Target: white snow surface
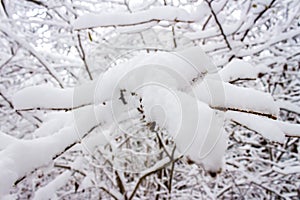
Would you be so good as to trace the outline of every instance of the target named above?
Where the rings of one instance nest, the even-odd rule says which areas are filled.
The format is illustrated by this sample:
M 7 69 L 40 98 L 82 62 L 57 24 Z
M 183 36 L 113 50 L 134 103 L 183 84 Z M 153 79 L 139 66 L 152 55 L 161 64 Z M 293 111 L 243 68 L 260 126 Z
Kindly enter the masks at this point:
M 276 100 L 276 104 L 282 109 L 283 109 L 293 112 L 300 114 L 300 106 L 297 105 L 287 101 L 281 100 Z
M 17 141 L 19 139 L 14 138 L 14 137 L 0 131 L 0 151 L 4 149 L 8 146 Z
M 67 183 L 73 172 L 71 171 L 74 169 L 79 170 L 82 164 L 82 158 L 77 158 L 73 163 L 70 170 L 65 171 L 61 174 L 56 177 L 56 178 L 46 185 L 40 188 L 36 191 L 33 199 L 36 200 L 45 200 L 52 199 L 56 196 L 56 192 L 59 188 L 63 186 Z
M 228 82 L 240 79 L 247 79 L 245 78 L 252 79 L 256 79 L 259 73 L 266 73 L 268 69 L 265 67 L 261 65 L 255 67 L 249 63 L 244 61 L 240 59 L 234 59 L 230 62 L 219 71 L 220 77 L 221 77 L 223 81 Z
M 108 120 L 100 117 L 105 117 L 105 109 L 99 109 L 97 119 L 94 114 L 92 105 L 75 110 L 73 122 L 65 123 L 63 127 L 56 132 L 46 134 L 47 136 L 30 140 L 18 140 L 14 142 L 1 151 L 0 152 L 0 196 L 7 193 L 12 185 L 15 181 L 38 167 L 49 164 L 52 160 L 52 158 L 64 151 L 65 148 L 81 139 L 84 134 L 86 133 L 99 123 L 104 123 Z M 106 142 L 99 141 L 101 145 Z M 45 129 L 43 126 L 39 129 Z M 55 131 L 56 127 L 51 130 Z M 48 124 L 44 125 L 48 127 Z
M 18 92 L 13 98 L 15 109 L 22 109 L 41 108 L 45 109 L 58 108 L 77 108 L 71 111 L 48 115 L 43 125 L 33 133 L 38 139 L 28 140 L 15 140 L 10 138 L 2 143 L 3 149 L 0 153 L 0 195 L 8 192 L 10 187 L 16 180 L 32 170 L 51 162 L 54 156 L 64 151 L 66 147 L 78 141 L 93 128 L 99 125 L 103 131 L 92 133 L 82 140 L 88 151 L 92 151 L 99 145 L 105 145 L 110 140 L 108 131 L 120 126 L 119 122 L 125 119 L 130 120 L 134 119 L 133 113 L 138 114 L 136 109 L 139 104 L 137 99 L 141 97 L 145 116 L 148 122 L 156 122 L 157 127 L 167 131 L 173 138 L 180 153 L 201 164 L 208 170 L 217 171 L 222 167 L 224 154 L 227 146 L 227 140 L 223 126 L 224 119 L 233 120 L 261 134 L 268 139 L 279 142 L 283 142 L 285 135 L 299 135 L 299 126 L 273 120 L 252 114 L 229 111 L 225 112 L 227 107 L 246 111 L 250 111 L 277 116 L 279 109 L 270 95 L 250 88 L 243 88 L 224 82 L 241 75 L 246 76 L 248 71 L 236 66 L 247 65 L 242 61 L 234 61 L 219 73 L 215 66 L 198 46 L 184 51 L 171 53 L 164 52 L 141 55 L 127 62 L 113 67 L 102 73 L 96 80 L 74 88 L 63 89 L 51 88 L 45 85 L 26 88 Z M 139 96 L 136 98 L 130 94 L 134 92 Z M 0 134 L 1 139 L 7 137 Z M 257 75 L 257 71 L 250 76 Z M 222 107 L 226 109 L 213 109 Z
M 67 108 L 79 107 L 83 105 L 91 104 L 93 102 L 94 88 L 95 83 L 91 82 L 74 88 L 67 88 L 63 89 L 59 88 L 54 88 L 48 85 L 43 85 L 28 87 L 21 90 L 16 93 L 13 98 L 13 102 L 14 108 L 18 110 L 21 109 L 26 109 L 39 108 L 43 109 L 52 108 L 56 109 Z
M 65 171 L 45 186 L 36 191 L 33 199 L 36 200 L 44 200 L 53 199 L 54 196 L 56 196 L 55 194 L 58 189 L 63 186 L 64 186 L 71 176 L 72 175 L 72 171 L 68 170 L 66 171 Z
M 146 10 L 136 12 L 132 13 L 112 13 L 90 14 L 85 14 L 77 18 L 73 23 L 74 29 L 84 29 L 98 27 L 103 26 L 101 27 L 110 26 L 118 26 L 135 25 L 142 24 L 154 21 L 173 21 L 177 20 L 179 21 L 190 22 L 199 20 L 201 16 L 200 13 L 195 12 L 193 13 L 189 13 L 185 10 L 181 8 L 174 7 L 168 6 L 161 7 L 156 7 Z
M 272 141 L 283 143 L 285 139 L 285 134 L 282 129 L 283 129 L 282 126 L 278 126 L 277 121 L 261 116 L 245 113 L 241 113 L 234 111 L 229 111 L 227 112 L 226 113 L 226 117 L 242 125 L 245 125 L 246 127 L 259 133 L 266 138 Z M 298 125 L 298 129 L 300 128 Z
M 261 113 L 270 114 L 274 116 L 278 116 L 279 111 L 279 107 L 275 103 L 274 99 L 270 94 L 266 93 L 250 88 L 239 87 L 228 83 L 223 82 L 215 78 L 212 78 L 208 75 L 204 80 L 195 86 L 196 94 L 199 100 L 205 102 L 213 107 L 218 107 L 238 109 L 248 111 L 253 111 Z

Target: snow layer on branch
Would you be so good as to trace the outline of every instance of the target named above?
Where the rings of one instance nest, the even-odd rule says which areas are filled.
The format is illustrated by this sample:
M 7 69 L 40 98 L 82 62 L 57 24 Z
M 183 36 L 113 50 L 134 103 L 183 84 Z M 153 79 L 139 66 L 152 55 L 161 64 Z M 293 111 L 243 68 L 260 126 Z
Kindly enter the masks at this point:
M 160 128 L 166 129 L 173 138 L 180 153 L 181 153 L 197 163 L 202 164 L 207 170 L 218 171 L 222 166 L 222 160 L 226 147 L 227 146 L 223 128 L 223 121 L 222 112 L 215 111 L 206 104 L 189 95 L 179 91 L 162 88 L 158 86 L 151 86 L 137 91 L 142 94 L 144 108 L 147 121 L 154 121 L 158 124 Z M 154 91 L 157 95 L 153 96 Z
M 63 152 L 65 148 L 77 142 L 87 133 L 98 124 L 107 122 L 107 107 L 100 107 L 97 111 L 98 116 L 95 116 L 94 109 L 92 106 L 87 106 L 74 111 L 74 117 L 75 121 L 69 125 L 67 124 L 56 133 L 51 133 L 47 136 L 31 140 L 18 140 L 5 148 L 4 150 L 0 151 L 0 196 L 8 192 L 13 183 L 19 178 L 25 175 L 29 172 L 41 166 L 49 164 L 55 156 Z M 102 144 L 106 142 L 100 141 L 98 142 Z M 56 131 L 56 128 L 52 129 Z
M 54 196 L 55 196 L 56 191 L 61 187 L 64 186 L 71 176 L 72 174 L 73 173 L 69 170 L 64 172 L 58 176 L 52 181 L 45 186 L 41 188 L 36 192 L 34 196 L 34 200 L 46 200 L 50 199 Z
M 276 121 L 278 126 L 279 126 L 279 127 L 287 136 L 296 137 L 300 137 L 300 124 L 293 124 L 286 122 L 280 121 Z
M 270 140 L 282 143 L 285 139 L 285 134 L 277 124 L 277 121 L 264 117 L 246 113 L 241 113 L 233 111 L 230 111 L 226 112 L 226 117 L 242 125 L 246 126 L 246 127 L 259 133 L 266 138 Z
M 91 82 L 75 88 L 68 88 L 64 89 L 56 88 L 46 85 L 43 85 L 28 87 L 21 90 L 16 93 L 13 98 L 13 102 L 14 108 L 18 110 L 21 109 L 30 109 L 34 108 L 49 109 L 66 109 L 80 106 L 90 104 L 93 102 L 94 88 L 94 84 L 95 83 Z
M 228 82 L 240 79 L 255 79 L 257 78 L 259 73 L 264 73 L 268 70 L 266 67 L 260 66 L 255 67 L 249 63 L 244 61 L 240 59 L 234 59 L 225 66 L 224 67 L 224 68 L 219 71 L 220 77 L 221 75 L 222 80 Z
M 53 134 L 57 132 L 64 127 L 71 124 L 72 118 L 72 113 L 67 113 L 63 112 L 65 113 L 48 113 L 41 126 L 33 132 L 33 134 L 36 138 L 48 136 Z
M 158 84 L 180 90 L 187 90 L 195 79 L 199 80 L 203 79 L 206 74 L 214 69 L 213 65 L 200 48 L 192 48 L 186 51 L 174 53 L 168 53 L 164 52 L 141 55 L 128 62 L 119 65 L 108 70 L 100 76 L 95 91 L 95 102 L 100 102 L 107 101 L 119 94 L 121 89 L 125 89 L 129 91 L 134 91 L 136 88 L 148 83 L 154 82 Z M 114 95 L 113 92 L 117 92 Z
M 140 24 L 139 25 L 124 27 L 117 27 L 116 31 L 117 30 L 120 33 L 138 33 L 146 30 L 149 29 L 154 26 L 158 24 L 158 22 L 156 21 L 152 21 L 152 22 Z
M 2 150 L 13 143 L 19 140 L 11 136 L 0 131 L 0 151 Z
M 28 172 L 32 171 L 37 167 L 48 164 L 52 159 L 53 156 L 63 151 L 65 148 L 67 146 L 76 140 L 78 136 L 75 134 L 75 129 L 70 127 L 65 127 L 64 129 L 60 130 L 57 134 L 50 136 L 33 140 L 25 140 L 19 141 L 7 147 L 7 148 L 0 152 L 0 195 L 7 193 L 10 188 L 15 181 L 19 178 L 23 176 Z
M 245 88 L 236 86 L 228 83 L 222 82 L 208 76 L 201 83 L 195 86 L 196 94 L 199 100 L 203 101 L 207 103 L 213 107 L 230 108 L 241 110 L 258 112 L 272 115 L 277 116 L 279 112 L 279 108 L 275 103 L 271 95 L 267 93 L 264 93 L 254 89 L 250 88 Z M 222 100 L 222 92 L 225 97 Z
M 217 70 L 209 59 L 200 48 L 192 48 L 181 52 L 171 53 L 164 52 L 139 56 L 126 63 L 120 64 L 102 73 L 98 79 L 88 84 L 72 89 L 56 89 L 45 86 L 36 86 L 24 89 L 17 93 L 13 100 L 16 109 L 41 108 L 71 108 L 84 105 L 86 106 L 73 110 L 74 122 L 70 117 L 60 118 L 66 122 L 57 123 L 50 117 L 40 131 L 47 129 L 45 135 L 36 130 L 36 135 L 41 138 L 29 141 L 17 141 L 0 152 L 0 194 L 6 192 L 14 181 L 33 169 L 51 162 L 52 158 L 63 151 L 67 147 L 77 142 L 83 135 L 99 125 L 106 130 L 125 119 L 130 120 L 131 108 L 137 112 L 137 101 L 130 103 L 131 92 L 136 92 L 142 99 L 147 122 L 155 122 L 161 129 L 166 130 L 173 138 L 180 152 L 196 162 L 203 164 L 207 170 L 218 171 L 222 165 L 222 158 L 227 145 L 223 127 L 224 111 L 228 108 L 274 115 L 278 115 L 278 108 L 270 95 L 253 89 L 239 87 L 223 82 Z M 298 130 L 294 127 L 278 124 L 272 120 L 259 116 L 243 113 L 228 111 L 225 116 L 260 133 L 271 140 L 282 142 L 284 138 L 284 131 L 295 135 Z M 103 145 L 110 140 L 105 135 L 90 134 L 83 140 L 88 150 L 93 151 L 97 145 Z M 238 75 L 246 74 L 247 71 L 237 69 L 238 64 L 232 64 L 230 73 L 223 70 L 224 77 L 231 78 L 229 74 Z M 220 107 L 216 111 L 212 107 Z M 31 162 L 27 162 L 29 157 Z M 166 16 L 162 14 L 158 16 Z
M 290 102 L 282 100 L 276 100 L 276 104 L 282 109 L 283 109 L 296 113 L 300 114 L 300 107 Z
M 163 20 L 168 21 L 176 21 L 191 22 L 199 20 L 199 13 L 189 13 L 185 10 L 180 8 L 167 6 L 161 7 L 155 7 L 148 10 L 131 13 L 104 13 L 96 15 L 94 14 L 86 14 L 78 18 L 73 24 L 75 29 L 84 29 L 97 27 L 114 26 L 119 26 L 134 25 L 151 22 L 152 21 L 159 21 Z
M 72 105 L 73 89 L 64 89 L 54 88 L 50 86 L 44 85 L 42 85 L 38 86 L 28 87 L 16 93 L 13 98 L 13 102 L 15 109 L 20 109 L 41 108 L 56 108 L 65 107 L 69 108 L 73 106 Z
M 64 172 L 56 177 L 56 178 L 46 185 L 42 187 L 36 191 L 33 199 L 36 200 L 44 200 L 53 199 L 54 196 L 56 196 L 56 191 L 60 188 L 65 185 L 71 176 L 73 172 L 72 173 L 72 169 L 80 169 L 83 161 L 82 162 L 82 158 L 77 158 L 72 164 L 71 169 Z

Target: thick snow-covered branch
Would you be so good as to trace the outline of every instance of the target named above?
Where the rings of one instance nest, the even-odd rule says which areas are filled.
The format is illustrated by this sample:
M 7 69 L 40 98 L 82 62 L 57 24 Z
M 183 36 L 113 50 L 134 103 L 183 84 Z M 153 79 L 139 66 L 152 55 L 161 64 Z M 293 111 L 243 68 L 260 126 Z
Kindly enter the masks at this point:
M 64 110 L 66 111 L 82 107 L 88 105 L 92 105 L 94 97 L 95 83 L 91 82 L 91 83 L 76 87 L 77 88 L 67 88 L 63 89 L 50 87 L 51 86 L 44 85 L 29 87 L 19 91 L 14 95 L 13 100 L 14 109 L 23 111 L 35 109 L 48 110 Z
M 163 7 L 156 7 L 145 11 L 141 11 L 133 13 L 104 13 L 96 15 L 94 14 L 86 14 L 78 18 L 73 24 L 75 29 L 83 29 L 99 27 L 120 26 L 131 26 L 149 23 L 152 22 L 166 21 L 191 23 L 199 20 L 200 13 L 189 13 L 185 10 L 181 8 L 165 6 Z

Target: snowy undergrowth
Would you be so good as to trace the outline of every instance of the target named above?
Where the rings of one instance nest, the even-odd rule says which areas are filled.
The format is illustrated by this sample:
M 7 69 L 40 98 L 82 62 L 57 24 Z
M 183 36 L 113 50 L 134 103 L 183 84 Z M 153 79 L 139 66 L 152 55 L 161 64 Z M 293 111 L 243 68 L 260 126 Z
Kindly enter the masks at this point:
M 274 101 L 271 95 L 254 89 L 235 86 L 229 83 L 239 78 L 255 79 L 261 73 L 265 73 L 265 68 L 253 66 L 239 59 L 234 59 L 226 66 L 222 70 L 218 70 L 200 48 L 194 47 L 181 52 L 165 53 L 156 53 L 138 56 L 127 62 L 115 66 L 100 74 L 97 79 L 74 88 L 60 89 L 44 85 L 25 88 L 14 95 L 13 102 L 16 110 L 34 110 L 67 111 L 48 115 L 42 126 L 32 134 L 37 138 L 30 140 L 23 140 L 12 138 L 4 133 L 0 133 L 0 190 L 1 196 L 7 194 L 14 183 L 31 172 L 42 166 L 46 166 L 66 151 L 83 145 L 83 150 L 94 156 L 95 150 L 110 145 L 110 152 L 106 154 L 107 158 L 117 170 L 126 170 L 122 164 L 122 155 L 132 156 L 143 151 L 140 144 L 133 144 L 137 149 L 123 148 L 120 139 L 125 135 L 145 141 L 150 138 L 149 143 L 153 142 L 155 137 L 159 142 L 159 148 L 163 153 L 149 161 L 144 167 L 137 166 L 140 161 L 132 162 L 131 170 L 144 174 L 148 174 L 150 169 L 155 171 L 155 159 L 166 159 L 170 162 L 184 155 L 190 160 L 204 167 L 207 171 L 218 172 L 222 169 L 224 153 L 227 147 L 227 136 L 223 128 L 224 121 L 229 120 L 242 125 L 257 132 L 270 141 L 282 143 L 286 136 L 300 136 L 300 126 L 290 124 L 276 120 L 279 112 L 278 102 Z M 63 173 L 49 184 L 38 190 L 36 198 L 43 196 L 43 192 L 55 190 L 63 185 L 60 181 L 68 178 L 71 173 Z M 113 191 L 116 197 L 121 195 Z

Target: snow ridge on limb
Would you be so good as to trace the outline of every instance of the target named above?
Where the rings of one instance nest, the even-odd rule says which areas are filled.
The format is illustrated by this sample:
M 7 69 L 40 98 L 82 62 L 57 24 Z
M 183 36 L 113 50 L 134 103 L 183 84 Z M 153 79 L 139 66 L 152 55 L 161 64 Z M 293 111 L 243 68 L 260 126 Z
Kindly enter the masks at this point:
M 80 169 L 83 163 L 83 162 L 82 158 L 78 157 L 71 165 L 69 170 L 65 171 L 57 176 L 56 178 L 46 185 L 40 188 L 35 192 L 33 200 L 44 200 L 53 199 L 55 196 L 56 198 L 56 191 L 67 183 L 70 177 L 72 176 L 73 172 L 73 171 L 78 170 Z
M 195 88 L 198 92 L 196 93 L 198 98 L 202 101 L 208 104 L 213 108 L 225 111 L 229 110 L 233 110 L 261 115 L 276 119 L 277 115 L 278 117 L 279 109 L 275 103 L 271 95 L 254 89 L 250 88 L 239 87 L 228 83 L 223 82 L 218 84 L 223 84 L 222 85 L 224 90 L 225 96 L 225 101 L 217 101 L 212 98 L 210 89 L 211 85 L 217 84 L 221 81 L 215 80 L 209 78 L 205 78 L 202 82 L 196 85 Z
M 266 138 L 272 141 L 283 143 L 285 139 L 285 136 L 290 137 L 300 137 L 300 125 L 298 124 L 293 124 L 286 122 L 272 119 L 261 116 L 245 113 L 241 113 L 234 111 L 229 111 L 227 112 L 226 113 L 226 118 L 246 127 L 247 128 L 256 132 L 260 134 Z
M 257 66 L 255 67 L 249 63 L 244 61 L 240 59 L 237 59 L 235 58 L 222 68 L 219 72 L 220 75 L 223 81 L 232 83 L 233 82 L 240 80 L 256 80 L 260 73 L 263 74 L 267 72 L 267 67 L 261 66 Z
M 25 88 L 17 92 L 13 97 L 13 104 L 15 109 L 23 111 L 28 110 L 36 109 L 55 110 L 64 110 L 66 111 L 92 104 L 93 102 L 94 89 L 95 85 L 94 82 L 90 82 L 83 85 L 72 88 L 63 88 L 65 89 L 50 87 L 52 86 L 44 85 L 34 86 Z M 74 98 L 77 101 L 73 101 Z
M 127 26 L 138 25 L 152 22 L 167 21 L 183 22 L 190 23 L 199 20 L 199 13 L 189 13 L 185 10 L 181 8 L 174 7 L 168 6 L 164 6 L 162 7 L 155 7 L 148 10 L 135 12 L 136 13 L 104 13 L 96 15 L 94 14 L 86 14 L 80 17 L 73 22 L 74 28 L 78 30 L 83 29 L 99 27 L 118 26 Z
M 85 139 L 89 136 L 90 132 L 102 122 L 103 124 L 105 119 L 101 120 L 101 115 L 104 114 L 105 110 L 99 110 L 98 122 L 95 116 L 90 105 L 75 111 L 77 116 L 76 120 L 70 122 L 68 118 L 65 119 L 65 125 L 58 132 L 48 133 L 48 136 L 30 140 L 18 140 L 14 142 L 1 151 L 0 152 L 0 196 L 8 193 L 12 185 L 25 178 L 26 174 L 42 166 L 46 165 L 77 144 L 81 139 Z M 99 138 L 104 141 L 98 141 L 98 143 L 103 145 L 107 142 L 104 136 Z M 80 123 L 80 127 L 76 126 Z M 53 130 L 57 131 L 54 127 Z

